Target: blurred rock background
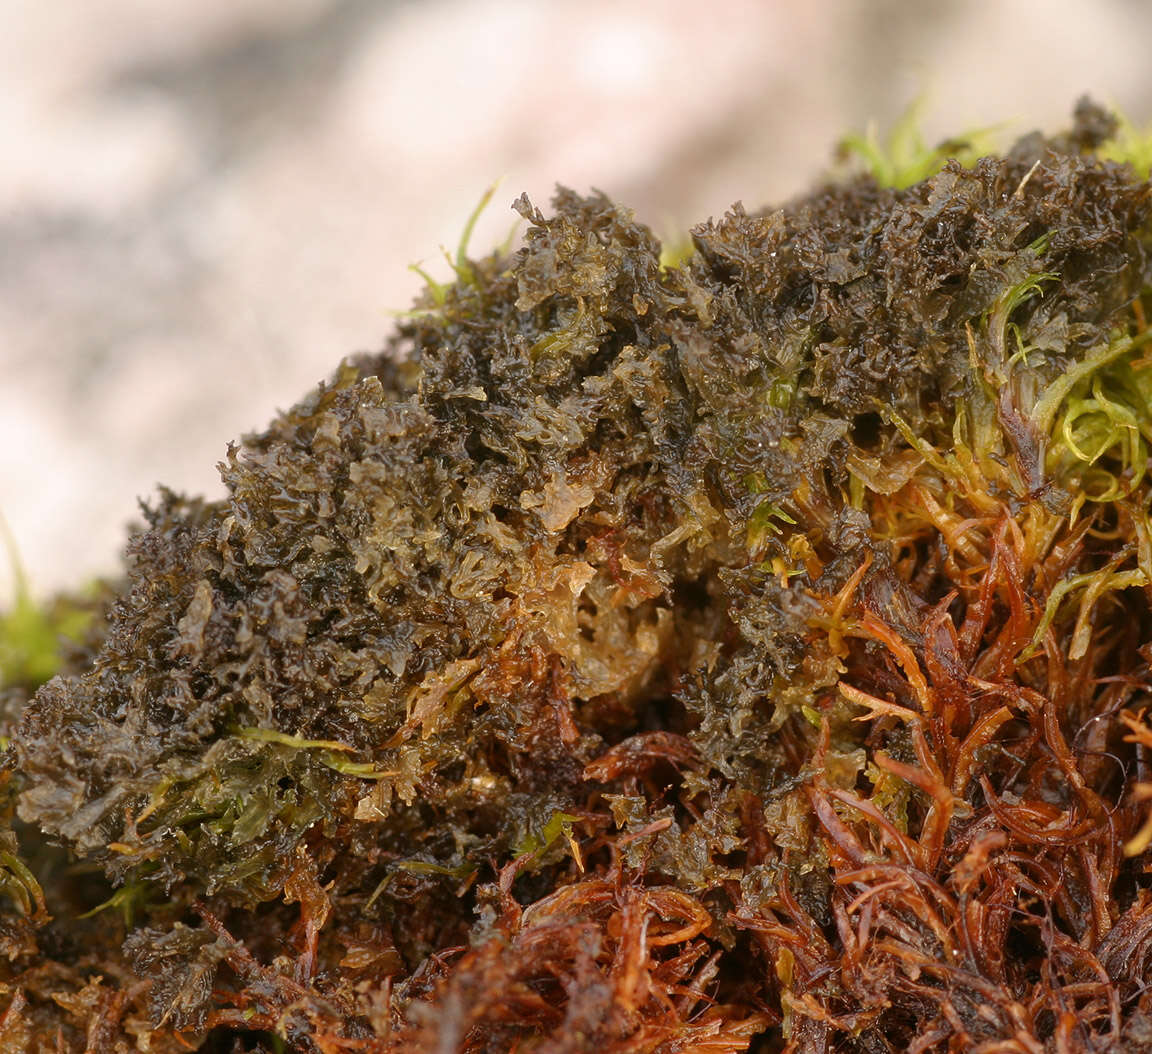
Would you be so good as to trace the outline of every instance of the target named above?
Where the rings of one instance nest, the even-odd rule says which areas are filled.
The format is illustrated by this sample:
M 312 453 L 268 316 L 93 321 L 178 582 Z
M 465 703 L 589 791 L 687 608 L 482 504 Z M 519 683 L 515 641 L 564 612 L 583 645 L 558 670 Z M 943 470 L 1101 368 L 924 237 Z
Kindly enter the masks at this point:
M 751 208 L 787 197 L 828 168 L 835 139 L 871 119 L 888 126 L 918 94 L 927 93 L 925 132 L 931 142 L 960 129 L 999 124 L 1004 140 L 1035 127 L 1059 128 L 1082 91 L 1120 106 L 1138 126 L 1152 115 L 1145 42 L 1152 36 L 1152 5 L 1136 0 L 379 0 L 0 0 L 0 504 L 38 593 L 113 570 L 137 497 L 150 497 L 157 482 L 214 496 L 223 493 L 214 467 L 230 439 L 259 426 L 324 376 L 350 351 L 375 348 L 421 283 L 406 265 L 422 261 L 444 278 L 438 245 L 455 245 L 463 222 L 487 184 L 504 180 L 472 243 L 481 249 L 508 234 L 513 218 L 506 206 L 524 189 L 543 206 L 555 181 L 605 190 L 670 236 L 742 199 Z M 0 606 L 10 594 L 9 568 L 0 559 Z

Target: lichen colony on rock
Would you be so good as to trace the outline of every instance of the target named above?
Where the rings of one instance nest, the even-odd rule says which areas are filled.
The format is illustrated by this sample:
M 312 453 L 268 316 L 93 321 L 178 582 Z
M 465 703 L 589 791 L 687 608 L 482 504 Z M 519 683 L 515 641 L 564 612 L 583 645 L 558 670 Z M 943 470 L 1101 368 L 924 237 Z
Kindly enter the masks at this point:
M 760 213 L 732 212 L 693 231 L 694 253 L 666 268 L 653 234 L 604 196 L 558 192 L 550 216 L 519 199 L 529 230 L 516 254 L 462 262 L 455 285 L 432 290 L 380 355 L 356 357 L 288 413 L 228 450 L 225 500 L 209 504 L 164 492 L 129 545 L 126 587 L 109 606 L 107 628 L 9 722 L 4 874 L 1 1050 L 81 1050 L 94 1034 L 111 1050 L 238 1050 L 281 1042 L 301 1051 L 876 1051 L 1152 1049 L 1152 894 L 1146 865 L 1152 572 L 1149 185 L 1099 152 L 1114 130 L 1106 114 L 1082 104 L 1073 130 L 893 190 L 863 176 Z

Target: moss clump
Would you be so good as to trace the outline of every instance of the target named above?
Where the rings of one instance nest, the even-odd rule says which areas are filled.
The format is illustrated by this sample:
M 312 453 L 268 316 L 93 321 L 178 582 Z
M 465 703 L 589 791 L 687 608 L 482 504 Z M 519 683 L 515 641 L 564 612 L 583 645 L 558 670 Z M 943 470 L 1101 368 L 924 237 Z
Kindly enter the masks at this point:
M 1106 114 L 1082 104 L 1073 130 L 894 189 L 867 177 L 823 187 L 777 211 L 734 211 L 693 231 L 695 252 L 666 267 L 652 234 L 607 198 L 559 192 L 551 217 L 518 200 L 530 228 L 518 253 L 460 262 L 456 285 L 433 288 L 382 353 L 353 360 L 295 408 L 228 451 L 228 499 L 211 505 L 164 493 L 129 549 L 129 587 L 109 605 L 105 639 L 87 663 L 45 684 L 24 709 L 7 757 L 18 822 L 2 861 L 37 860 L 48 906 L 12 899 L 1 1033 L 79 1050 L 97 1034 L 109 1049 L 263 1049 L 398 1051 L 862 1051 L 1135 1049 L 1149 1034 L 1152 919 L 1146 813 L 1152 528 L 1150 524 L 1152 200 L 1132 169 L 1097 156 L 1114 129 Z

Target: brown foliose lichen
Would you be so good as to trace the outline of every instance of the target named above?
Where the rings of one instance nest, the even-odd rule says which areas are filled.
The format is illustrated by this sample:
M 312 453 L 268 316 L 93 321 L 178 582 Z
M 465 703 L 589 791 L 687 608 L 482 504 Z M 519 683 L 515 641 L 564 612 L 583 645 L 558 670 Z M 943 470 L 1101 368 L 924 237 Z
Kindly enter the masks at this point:
M 745 1051 L 1135 1050 L 1152 1041 L 1152 898 L 1148 846 L 1152 545 L 1150 513 L 1152 218 L 1149 184 L 1098 153 L 1113 129 L 1105 113 L 1082 104 L 1073 130 L 893 190 L 865 177 L 826 186 L 777 210 L 730 213 L 693 231 L 694 253 L 667 267 L 652 233 L 603 196 L 558 192 L 551 217 L 518 200 L 530 228 L 519 251 L 461 263 L 456 285 L 433 289 L 379 355 L 358 357 L 266 430 L 232 447 L 221 467 L 229 497 L 209 504 L 164 492 L 128 549 L 128 586 L 108 605 L 105 635 L 33 696 L 12 731 L 2 790 L 12 827 L 0 845 L 2 1050 L 113 1050 L 492 1051 Z

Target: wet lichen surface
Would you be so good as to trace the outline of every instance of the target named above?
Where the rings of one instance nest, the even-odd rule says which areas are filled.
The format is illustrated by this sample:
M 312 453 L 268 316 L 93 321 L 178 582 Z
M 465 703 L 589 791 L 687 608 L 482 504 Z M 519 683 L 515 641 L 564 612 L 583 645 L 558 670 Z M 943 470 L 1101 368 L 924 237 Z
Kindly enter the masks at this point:
M 529 230 L 516 254 L 461 261 L 455 285 L 433 288 L 380 355 L 358 357 L 266 430 L 232 447 L 222 469 L 229 497 L 211 504 L 164 493 L 129 546 L 125 585 L 52 681 L 8 687 L 0 880 L 0 1051 L 823 1052 L 1152 1050 L 1151 756 L 1152 368 L 1152 203 L 1147 182 L 1100 150 L 1114 130 L 1105 114 L 1082 105 L 1072 131 L 891 190 L 866 177 L 824 187 L 776 211 L 730 213 L 693 231 L 694 252 L 672 266 L 649 231 L 607 198 L 559 192 L 548 215 L 520 199 Z

